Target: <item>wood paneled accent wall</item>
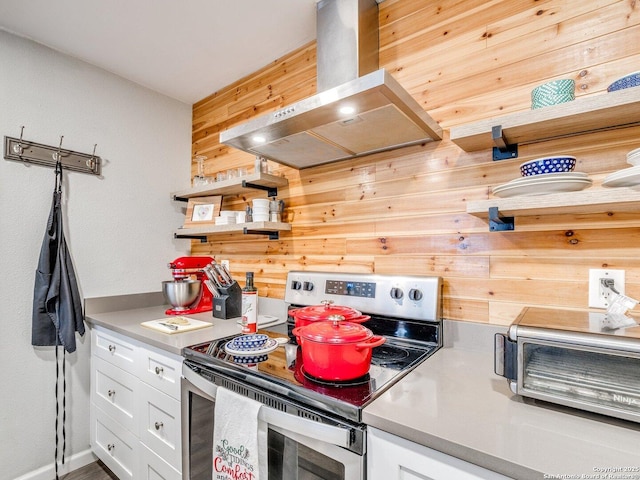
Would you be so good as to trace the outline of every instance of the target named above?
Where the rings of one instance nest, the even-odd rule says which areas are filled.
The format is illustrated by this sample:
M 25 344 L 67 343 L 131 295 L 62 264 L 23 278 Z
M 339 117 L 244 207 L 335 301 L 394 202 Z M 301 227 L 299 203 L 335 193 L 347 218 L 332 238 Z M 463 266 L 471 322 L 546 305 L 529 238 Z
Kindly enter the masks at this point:
M 514 232 L 490 233 L 486 222 L 465 213 L 466 201 L 489 198 L 491 187 L 519 177 L 519 164 L 536 157 L 563 153 L 577 156 L 577 170 L 590 174 L 597 189 L 607 173 L 627 167 L 625 153 L 640 146 L 640 127 L 612 130 L 521 146 L 519 159 L 494 162 L 489 151 L 466 153 L 448 140 L 450 127 L 530 108 L 530 92 L 535 86 L 556 78 L 575 78 L 578 95 L 604 95 L 609 82 L 640 68 L 640 3 L 635 0 L 387 0 L 380 5 L 380 62 L 445 129 L 445 140 L 299 171 L 274 164 L 275 171 L 288 177 L 289 187 L 281 191 L 293 229 L 274 241 L 258 236 L 227 235 L 209 237 L 209 243 L 192 243 L 192 254 L 209 254 L 230 260 L 232 273 L 242 279 L 246 270 L 254 271 L 260 294 L 283 299 L 286 274 L 291 269 L 436 275 L 444 277 L 444 316 L 449 319 L 509 324 L 524 305 L 586 309 L 589 268 L 625 269 L 627 294 L 640 298 L 640 213 L 559 215 L 519 218 Z M 207 155 L 206 174 L 239 166 L 253 167 L 253 156 L 219 144 L 219 132 L 257 115 L 269 112 L 315 93 L 315 42 L 276 60 L 259 71 L 198 102 L 193 108 L 193 153 Z M 261 193 L 248 192 L 244 195 L 224 198 L 224 208 L 241 209 Z

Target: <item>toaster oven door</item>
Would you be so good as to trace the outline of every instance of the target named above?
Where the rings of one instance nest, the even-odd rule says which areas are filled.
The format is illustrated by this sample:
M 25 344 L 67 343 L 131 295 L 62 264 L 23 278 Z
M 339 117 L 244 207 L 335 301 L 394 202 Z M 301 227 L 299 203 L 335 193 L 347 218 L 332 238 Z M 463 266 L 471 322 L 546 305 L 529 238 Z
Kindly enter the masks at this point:
M 588 345 L 565 344 L 561 342 L 519 337 L 517 343 L 517 393 L 522 395 L 633 421 L 640 422 L 640 353 Z

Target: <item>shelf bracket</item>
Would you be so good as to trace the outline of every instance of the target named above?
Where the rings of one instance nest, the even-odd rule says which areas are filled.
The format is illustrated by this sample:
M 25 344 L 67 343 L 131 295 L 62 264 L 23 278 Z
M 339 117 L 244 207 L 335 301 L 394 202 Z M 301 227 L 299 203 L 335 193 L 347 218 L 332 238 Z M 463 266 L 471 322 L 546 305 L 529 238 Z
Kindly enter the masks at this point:
M 208 238 L 207 238 L 206 234 L 205 236 L 195 235 L 182 235 L 175 233 L 174 234 L 174 238 L 177 239 L 185 239 L 198 240 L 202 243 L 207 243 Z
M 279 238 L 279 232 L 277 231 L 273 231 L 251 230 L 245 227 L 244 229 L 243 227 L 243 234 L 269 235 L 268 236 L 270 241 L 271 240 L 278 240 Z
M 277 187 L 273 187 L 265 186 L 245 181 L 244 179 L 242 182 L 242 187 L 245 188 L 251 188 L 266 191 L 268 197 L 277 197 L 277 191 L 278 193 Z
M 496 125 L 492 127 L 492 140 L 495 145 L 493 148 L 493 161 L 517 158 L 518 156 L 518 144 L 508 144 L 504 136 L 501 125 Z
M 489 221 L 489 230 L 493 232 L 494 231 L 507 231 L 514 230 L 514 217 L 504 217 L 500 216 L 499 212 L 498 207 L 489 207 L 488 211 Z
M 176 195 L 173 195 L 173 200 L 175 201 L 184 202 L 188 202 L 189 198 L 187 197 L 180 197 Z

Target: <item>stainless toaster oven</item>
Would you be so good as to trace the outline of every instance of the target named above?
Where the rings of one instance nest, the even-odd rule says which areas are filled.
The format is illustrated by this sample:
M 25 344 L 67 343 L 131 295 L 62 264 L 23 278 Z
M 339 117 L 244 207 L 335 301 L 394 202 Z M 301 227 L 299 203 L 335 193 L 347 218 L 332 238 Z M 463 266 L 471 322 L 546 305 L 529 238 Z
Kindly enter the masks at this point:
M 640 423 L 640 326 L 612 329 L 605 313 L 582 312 L 526 307 L 505 334 L 495 334 L 495 374 L 506 377 L 513 392 L 520 395 Z

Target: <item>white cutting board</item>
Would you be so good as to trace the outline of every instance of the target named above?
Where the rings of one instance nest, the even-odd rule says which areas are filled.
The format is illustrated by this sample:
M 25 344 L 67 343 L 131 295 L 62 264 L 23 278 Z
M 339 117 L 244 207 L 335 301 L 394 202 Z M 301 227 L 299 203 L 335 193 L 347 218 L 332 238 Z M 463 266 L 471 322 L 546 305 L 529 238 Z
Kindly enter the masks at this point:
M 173 316 L 171 317 L 166 317 L 161 319 L 142 322 L 141 325 L 166 334 L 173 334 L 185 332 L 208 327 L 212 327 L 212 323 L 181 316 L 177 317 Z M 162 325 L 163 323 L 176 324 L 177 329 L 173 330 L 164 325 Z M 189 323 L 182 324 L 185 320 Z

